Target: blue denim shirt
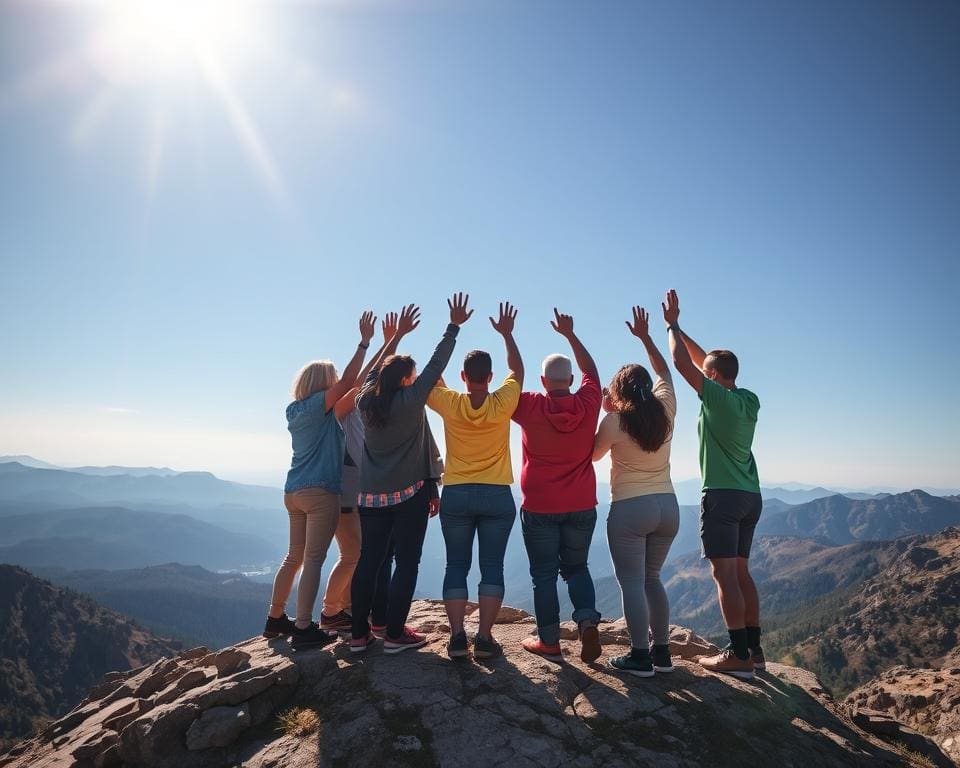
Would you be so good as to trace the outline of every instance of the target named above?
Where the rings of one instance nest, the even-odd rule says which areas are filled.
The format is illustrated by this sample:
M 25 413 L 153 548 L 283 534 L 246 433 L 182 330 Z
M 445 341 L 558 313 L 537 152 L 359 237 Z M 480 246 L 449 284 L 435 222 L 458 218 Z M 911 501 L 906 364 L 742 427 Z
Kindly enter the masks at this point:
M 325 391 L 320 391 L 303 400 L 290 403 L 285 411 L 291 436 L 293 454 L 284 489 L 285 494 L 306 488 L 318 487 L 339 495 L 342 489 L 341 477 L 344 460 L 345 442 L 344 431 L 335 417 L 333 409 L 325 410 Z

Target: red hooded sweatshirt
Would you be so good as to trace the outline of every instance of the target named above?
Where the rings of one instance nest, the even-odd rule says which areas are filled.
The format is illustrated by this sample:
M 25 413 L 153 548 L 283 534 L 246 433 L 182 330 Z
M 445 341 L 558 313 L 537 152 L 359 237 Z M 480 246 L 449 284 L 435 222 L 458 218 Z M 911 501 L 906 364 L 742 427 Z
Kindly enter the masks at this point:
M 523 392 L 512 418 L 522 429 L 522 466 L 520 480 L 523 508 L 529 512 L 549 514 L 583 511 L 597 507 L 596 480 L 592 458 L 594 441 L 602 397 L 599 381 L 591 374 L 584 372 L 579 390 L 574 394 L 561 396 Z

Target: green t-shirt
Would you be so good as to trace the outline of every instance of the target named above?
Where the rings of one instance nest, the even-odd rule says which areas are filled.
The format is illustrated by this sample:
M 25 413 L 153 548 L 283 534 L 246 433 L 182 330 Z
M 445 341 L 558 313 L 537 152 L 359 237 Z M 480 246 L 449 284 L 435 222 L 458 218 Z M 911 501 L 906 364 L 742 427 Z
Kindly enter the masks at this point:
M 760 485 L 756 463 L 751 449 L 760 405 L 757 396 L 748 390 L 740 388 L 730 390 L 705 377 L 701 394 L 701 406 L 698 430 L 700 441 L 700 464 L 703 489 L 731 489 L 760 492 Z

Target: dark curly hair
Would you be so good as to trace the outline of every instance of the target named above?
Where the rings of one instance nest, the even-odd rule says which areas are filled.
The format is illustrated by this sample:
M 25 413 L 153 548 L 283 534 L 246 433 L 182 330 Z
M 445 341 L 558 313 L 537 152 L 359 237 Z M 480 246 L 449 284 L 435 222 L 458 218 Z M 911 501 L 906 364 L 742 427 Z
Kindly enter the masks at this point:
M 622 367 L 614 376 L 609 387 L 609 398 L 615 410 L 619 415 L 620 426 L 644 451 L 655 452 L 664 444 L 670 431 L 670 422 L 664 406 L 652 393 L 652 379 L 646 368 L 637 364 L 630 364 Z
M 373 392 L 366 404 L 364 413 L 366 424 L 374 428 L 381 428 L 386 425 L 394 396 L 402 387 L 402 380 L 412 374 L 416 364 L 414 359 L 407 355 L 392 355 L 385 359 L 376 380 L 370 388 Z

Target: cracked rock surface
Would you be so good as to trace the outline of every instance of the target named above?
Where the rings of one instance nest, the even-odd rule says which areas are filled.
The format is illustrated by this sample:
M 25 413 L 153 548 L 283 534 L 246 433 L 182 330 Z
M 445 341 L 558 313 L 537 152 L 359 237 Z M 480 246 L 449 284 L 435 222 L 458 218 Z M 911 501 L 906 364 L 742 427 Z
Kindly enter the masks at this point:
M 0 768 L 103 768 L 129 766 L 140 768 L 273 768 L 404 766 L 507 766 L 514 768 L 665 766 L 709 768 L 742 763 L 803 768 L 818 765 L 910 766 L 910 757 L 854 724 L 809 672 L 773 663 L 751 683 L 705 673 L 693 659 L 714 649 L 707 641 L 680 627 L 673 628 L 671 642 L 677 671 L 642 680 L 605 667 L 606 657 L 625 653 L 630 642 L 621 621 L 601 625 L 604 654 L 594 665 L 581 663 L 576 639 L 563 639 L 565 663 L 554 663 L 524 652 L 519 643 L 535 626 L 525 612 L 505 607 L 494 631 L 506 654 L 487 663 L 445 657 L 446 617 L 439 601 L 416 601 L 407 623 L 429 633 L 428 646 L 388 657 L 377 645 L 363 654 L 351 654 L 345 645 L 294 653 L 287 641 L 255 638 L 216 653 L 198 648 L 130 673 L 108 675 L 76 709 L 0 759 Z M 279 728 L 279 716 L 295 707 L 313 710 L 320 725 L 299 733 Z M 467 629 L 472 636 L 477 615 L 471 612 Z M 575 637 L 575 627 L 566 627 L 565 637 Z

